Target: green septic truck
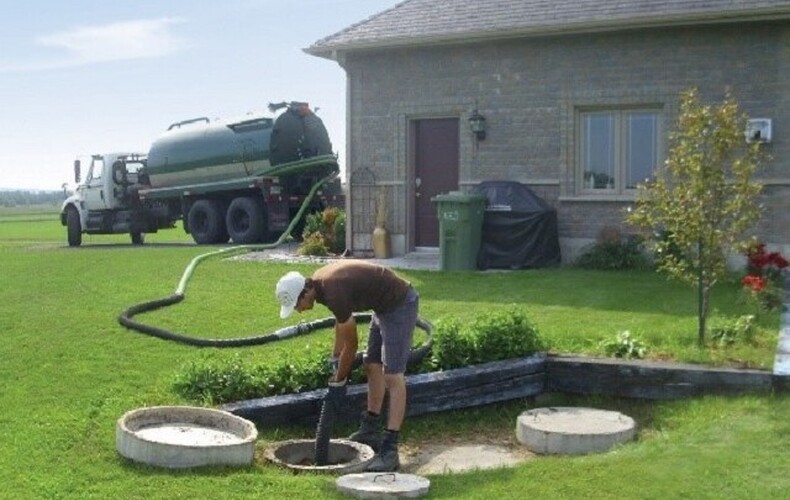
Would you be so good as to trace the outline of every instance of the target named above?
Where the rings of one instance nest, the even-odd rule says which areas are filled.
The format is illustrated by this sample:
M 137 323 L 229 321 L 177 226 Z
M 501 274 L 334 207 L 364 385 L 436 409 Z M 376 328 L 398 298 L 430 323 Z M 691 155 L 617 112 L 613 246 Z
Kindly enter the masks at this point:
M 129 234 L 133 244 L 143 244 L 145 234 L 172 227 L 181 219 L 184 230 L 199 244 L 227 243 L 230 239 L 236 244 L 251 244 L 273 241 L 285 230 L 315 184 L 325 182 L 310 202 L 309 211 L 319 211 L 329 206 L 344 207 L 344 198 L 338 178 L 339 167 L 323 122 L 302 102 L 269 104 L 270 112 L 285 110 L 275 119 L 258 114 L 228 121 L 212 121 L 204 117 L 174 123 L 153 143 L 147 153 L 117 153 L 93 155 L 84 182 L 80 183 L 81 162 L 73 163 L 77 191 L 63 203 L 60 215 L 61 222 L 67 229 L 67 239 L 70 246 L 80 246 L 83 234 Z

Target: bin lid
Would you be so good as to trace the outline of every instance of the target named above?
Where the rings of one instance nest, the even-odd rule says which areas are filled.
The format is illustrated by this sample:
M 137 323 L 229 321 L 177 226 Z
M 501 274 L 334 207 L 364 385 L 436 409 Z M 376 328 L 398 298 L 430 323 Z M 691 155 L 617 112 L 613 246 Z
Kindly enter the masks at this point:
M 472 194 L 459 191 L 451 191 L 451 192 L 439 194 L 431 198 L 431 202 L 443 202 L 448 201 L 448 202 L 471 203 L 478 203 L 486 201 L 486 197 L 479 194 Z

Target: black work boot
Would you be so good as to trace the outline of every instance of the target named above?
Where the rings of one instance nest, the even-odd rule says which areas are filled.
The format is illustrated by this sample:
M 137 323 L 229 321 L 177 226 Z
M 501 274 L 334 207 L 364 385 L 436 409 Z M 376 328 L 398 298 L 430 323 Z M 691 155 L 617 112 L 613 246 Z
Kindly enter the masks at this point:
M 372 415 L 364 410 L 361 416 L 361 421 L 359 429 L 350 435 L 347 439 L 370 446 L 376 453 L 381 446 L 382 438 L 380 427 L 381 417 L 380 415 Z
M 367 468 L 367 471 L 374 472 L 393 472 L 398 470 L 400 466 L 398 447 L 398 431 L 386 430 L 380 449 Z

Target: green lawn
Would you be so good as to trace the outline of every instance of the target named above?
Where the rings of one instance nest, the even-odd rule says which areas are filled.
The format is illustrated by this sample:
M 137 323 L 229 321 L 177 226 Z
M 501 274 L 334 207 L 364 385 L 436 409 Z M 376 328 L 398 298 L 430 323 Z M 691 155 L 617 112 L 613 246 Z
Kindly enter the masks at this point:
M 144 405 L 182 404 L 169 388 L 181 365 L 201 357 L 239 356 L 251 362 L 276 362 L 329 346 L 331 336 L 325 332 L 257 347 L 223 350 L 194 348 L 152 338 L 121 328 L 116 316 L 129 305 L 172 294 L 189 260 L 212 249 L 191 245 L 180 228 L 147 236 L 145 247 L 132 247 L 125 235 L 85 237 L 83 248 L 68 248 L 57 215 L 30 220 L 0 214 L 0 360 L 0 498 L 338 498 L 331 477 L 291 474 L 258 461 L 250 468 L 167 471 L 127 463 L 115 451 L 115 422 L 124 412 Z M 640 439 L 608 454 L 586 457 L 542 458 L 512 469 L 433 477 L 430 498 L 509 498 L 530 496 L 551 498 L 779 498 L 789 490 L 790 400 L 787 396 L 746 396 L 734 398 L 710 397 L 675 402 L 643 402 L 590 398 L 573 399 L 569 403 L 618 408 L 637 418 Z M 434 321 L 447 317 L 473 318 L 482 311 L 522 306 L 555 351 L 600 353 L 599 342 L 627 329 L 647 343 L 652 357 L 715 364 L 743 365 L 771 369 L 779 324 L 778 314 L 761 316 L 758 344 L 701 350 L 696 347 L 695 291 L 650 272 L 593 272 L 565 269 L 492 273 L 447 273 L 403 271 L 422 294 L 422 315 Z M 284 326 L 277 313 L 272 287 L 281 274 L 293 267 L 309 273 L 315 266 L 213 259 L 198 267 L 182 304 L 139 317 L 147 322 L 197 336 L 225 338 L 258 335 Z M 471 438 L 481 433 L 512 432 L 516 416 L 528 406 L 524 400 L 507 404 L 409 419 L 403 440 Z M 749 312 L 738 300 L 738 285 L 733 282 L 714 291 L 714 306 L 720 316 Z M 272 439 L 311 434 L 312 428 L 261 429 L 260 448 Z M 319 307 L 298 319 L 324 318 L 328 313 Z

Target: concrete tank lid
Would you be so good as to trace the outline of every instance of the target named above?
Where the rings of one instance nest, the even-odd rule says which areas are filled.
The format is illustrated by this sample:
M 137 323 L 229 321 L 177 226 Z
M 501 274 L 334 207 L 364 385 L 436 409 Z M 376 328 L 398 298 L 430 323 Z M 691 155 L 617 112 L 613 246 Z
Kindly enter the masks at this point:
M 338 491 L 356 498 L 365 499 L 417 498 L 428 493 L 430 482 L 427 478 L 411 474 L 397 473 L 379 473 L 368 472 L 364 473 L 348 474 L 337 478 L 336 483 Z
M 548 407 L 525 411 L 520 417 L 521 422 L 528 422 L 531 428 L 547 432 L 573 434 L 607 434 L 633 428 L 635 424 L 632 418 L 618 412 L 591 408 L 571 407 Z

